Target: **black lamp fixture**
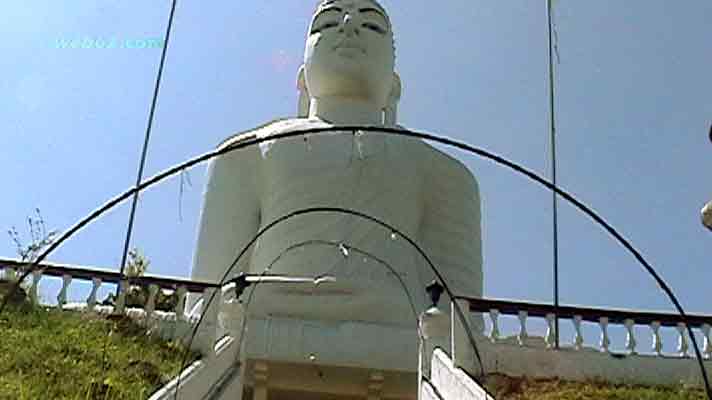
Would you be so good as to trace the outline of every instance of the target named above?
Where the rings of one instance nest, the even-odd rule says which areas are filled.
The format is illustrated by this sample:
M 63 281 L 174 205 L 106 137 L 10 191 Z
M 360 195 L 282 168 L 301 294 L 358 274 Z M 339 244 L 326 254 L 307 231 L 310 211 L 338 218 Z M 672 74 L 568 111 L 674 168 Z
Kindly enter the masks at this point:
M 432 302 L 432 307 L 437 307 L 440 297 L 444 291 L 444 286 L 437 280 L 435 280 L 425 288 L 427 293 L 429 294 Z

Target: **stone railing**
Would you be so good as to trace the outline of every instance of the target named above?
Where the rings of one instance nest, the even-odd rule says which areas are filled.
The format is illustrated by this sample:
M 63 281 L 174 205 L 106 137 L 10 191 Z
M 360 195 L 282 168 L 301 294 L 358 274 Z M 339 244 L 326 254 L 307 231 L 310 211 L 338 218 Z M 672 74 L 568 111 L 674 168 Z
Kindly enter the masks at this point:
M 470 312 L 489 314 L 491 328 L 486 334 L 494 344 L 502 340 L 499 325 L 500 315 L 508 315 L 517 317 L 519 321 L 519 329 L 516 335 L 519 346 L 527 346 L 528 333 L 527 328 L 527 320 L 532 317 L 544 318 L 548 327 L 544 339 L 545 347 L 555 348 L 555 318 L 570 320 L 574 331 L 571 347 L 575 350 L 583 350 L 585 343 L 582 328 L 583 321 L 597 323 L 601 332 L 596 345 L 601 352 L 610 353 L 611 341 L 608 331 L 609 324 L 618 324 L 624 326 L 626 331 L 625 350 L 627 354 L 638 354 L 638 344 L 634 328 L 641 325 L 648 326 L 652 336 L 653 350 L 656 355 L 663 355 L 663 341 L 660 331 L 661 327 L 671 327 L 677 330 L 677 355 L 681 357 L 694 357 L 689 343 L 687 325 L 700 332 L 703 338 L 702 349 L 703 356 L 707 359 L 712 359 L 712 315 L 687 315 L 686 323 L 679 315 L 669 313 L 645 312 L 631 310 L 594 308 L 573 306 L 560 306 L 556 309 L 553 305 L 513 301 L 459 297 L 459 299 L 468 302 Z
M 441 349 L 435 349 L 432 353 L 430 369 L 431 378 L 421 376 L 419 399 L 424 400 L 495 400 L 482 386 L 472 379 L 469 375 L 459 368 L 456 368 L 449 356 Z
M 182 337 L 189 338 L 189 330 L 194 324 L 185 313 L 187 294 L 210 296 L 220 287 L 214 284 L 177 278 L 145 275 L 131 278 L 122 277 L 118 272 L 106 269 L 44 262 L 36 266 L 26 279 L 27 298 L 34 304 L 40 304 L 38 289 L 41 279 L 45 277 L 61 278 L 61 287 L 56 297 L 56 307 L 63 309 L 75 309 L 105 313 L 127 314 L 143 323 L 153 323 L 159 329 L 161 336 L 171 339 Z M 211 333 L 204 337 L 206 333 L 203 325 L 215 330 L 221 296 L 217 296 L 216 301 L 201 326 L 193 347 L 203 352 L 211 352 L 216 340 L 216 333 Z M 17 280 L 21 272 L 30 265 L 26 262 L 10 259 L 0 259 L 0 267 L 6 280 Z M 68 304 L 68 297 L 72 284 L 77 281 L 91 282 L 92 286 L 87 298 L 80 304 Z M 111 306 L 102 306 L 97 298 L 100 287 L 105 284 L 118 284 L 118 292 Z M 132 304 L 127 308 L 127 295 L 131 287 L 147 288 L 147 295 L 143 304 Z M 172 310 L 162 311 L 156 309 L 159 290 L 173 294 L 176 300 Z M 210 320 L 209 316 L 214 316 L 215 321 Z

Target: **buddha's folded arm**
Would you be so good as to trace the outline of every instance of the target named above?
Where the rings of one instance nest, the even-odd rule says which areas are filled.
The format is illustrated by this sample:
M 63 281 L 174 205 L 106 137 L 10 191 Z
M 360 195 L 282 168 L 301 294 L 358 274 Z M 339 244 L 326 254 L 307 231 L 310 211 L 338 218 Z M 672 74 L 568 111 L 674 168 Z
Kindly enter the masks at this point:
M 239 253 L 257 232 L 260 224 L 260 211 L 258 187 L 259 165 L 259 151 L 257 146 L 251 146 L 219 156 L 210 162 L 208 170 L 208 180 L 204 195 L 204 202 L 200 217 L 197 245 L 193 260 L 192 279 L 202 281 L 219 282 Z M 246 271 L 250 258 L 251 248 L 241 259 L 239 264 L 233 267 L 230 276 Z
M 423 188 L 425 201 L 424 217 L 420 230 L 422 241 L 428 255 L 445 278 L 448 284 L 456 295 L 478 297 L 482 295 L 483 278 L 482 273 L 481 218 L 479 191 L 477 181 L 467 168 L 454 159 L 436 150 L 429 155 L 426 183 Z

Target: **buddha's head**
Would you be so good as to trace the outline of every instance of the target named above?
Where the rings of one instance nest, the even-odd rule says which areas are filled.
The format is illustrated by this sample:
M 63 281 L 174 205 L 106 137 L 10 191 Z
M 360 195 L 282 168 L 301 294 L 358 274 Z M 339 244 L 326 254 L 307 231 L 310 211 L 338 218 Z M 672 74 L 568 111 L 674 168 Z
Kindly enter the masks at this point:
M 299 115 L 304 116 L 308 114 L 309 100 L 330 97 L 341 97 L 366 101 L 375 105 L 386 114 L 385 122 L 395 123 L 395 107 L 400 97 L 400 80 L 394 71 L 395 63 L 395 51 L 393 33 L 390 20 L 384 8 L 374 0 L 321 0 L 318 4 L 308 30 L 304 59 L 304 63 L 298 72 L 298 87 L 301 92 Z

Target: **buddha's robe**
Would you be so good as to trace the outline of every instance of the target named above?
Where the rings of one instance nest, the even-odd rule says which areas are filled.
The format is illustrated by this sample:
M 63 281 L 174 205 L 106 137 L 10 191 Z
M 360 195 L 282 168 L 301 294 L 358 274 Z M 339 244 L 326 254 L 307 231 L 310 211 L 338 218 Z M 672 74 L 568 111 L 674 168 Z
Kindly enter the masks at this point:
M 210 163 L 192 272 L 193 280 L 218 282 L 233 262 L 236 256 L 261 228 L 292 211 L 312 207 L 341 207 L 370 215 L 395 227 L 420 245 L 456 294 L 478 297 L 482 295 L 482 269 L 479 192 L 475 178 L 464 165 L 419 139 L 389 134 L 348 132 L 340 134 L 320 134 L 265 142 L 220 156 Z M 241 272 L 261 273 L 269 266 L 269 273 L 311 277 L 329 275 L 337 281 L 320 285 L 270 284 L 258 285 L 248 310 L 251 315 L 334 321 L 357 321 L 415 327 L 415 313 L 421 313 L 429 303 L 424 287 L 435 278 L 425 261 L 405 239 L 375 223 L 356 216 L 337 213 L 311 213 L 285 220 L 266 232 L 229 273 L 230 278 Z M 256 136 L 260 138 L 292 130 L 330 126 L 319 120 L 291 119 L 274 122 L 226 140 L 221 147 Z M 340 243 L 344 246 L 329 245 L 325 242 Z

